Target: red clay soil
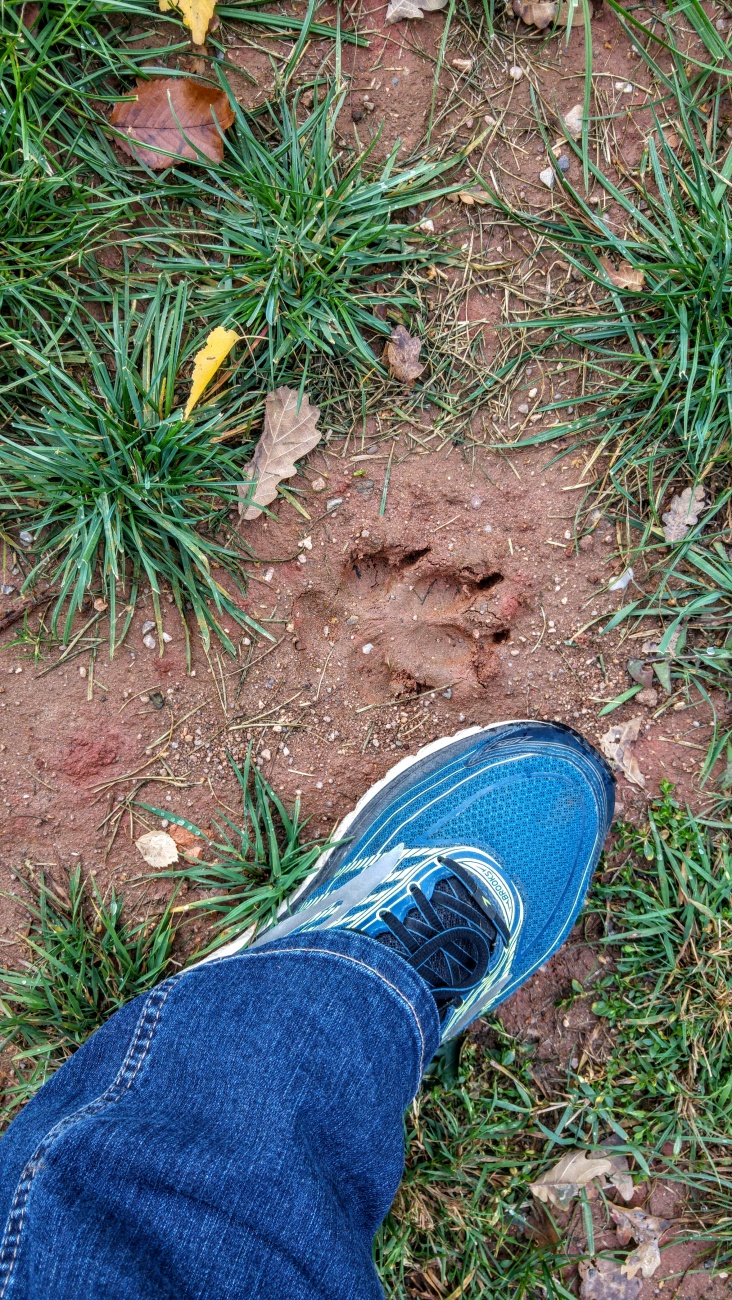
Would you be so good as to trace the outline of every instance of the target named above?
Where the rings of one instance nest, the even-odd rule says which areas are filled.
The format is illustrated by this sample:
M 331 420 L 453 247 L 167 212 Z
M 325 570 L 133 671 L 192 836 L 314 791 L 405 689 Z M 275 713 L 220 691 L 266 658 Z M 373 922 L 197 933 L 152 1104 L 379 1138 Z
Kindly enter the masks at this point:
M 15 872 L 28 860 L 62 876 L 76 862 L 159 908 L 169 893 L 169 882 L 137 883 L 145 866 L 132 841 L 156 818 L 114 814 L 130 793 L 208 828 L 219 811 L 236 819 L 240 803 L 226 753 L 241 761 L 251 741 L 262 771 L 288 804 L 299 795 L 314 835 L 326 835 L 360 795 L 396 762 L 437 736 L 510 718 L 541 717 L 568 722 L 596 742 L 609 725 L 600 708 L 630 684 L 626 666 L 639 642 L 624 629 L 605 637 L 600 630 L 627 595 L 607 593 L 608 578 L 619 571 L 615 526 L 602 516 L 576 547 L 574 511 L 588 453 L 550 465 L 561 448 L 504 453 L 448 445 L 426 454 L 417 440 L 431 433 L 430 416 L 413 436 L 381 443 L 375 424 L 313 452 L 297 480 L 310 521 L 280 500 L 276 520 L 243 525 L 253 552 L 245 610 L 274 638 L 241 637 L 236 663 L 213 647 L 207 656 L 193 628 L 193 672 L 187 676 L 183 632 L 172 602 L 164 626 L 171 639 L 162 656 L 143 645 L 142 624 L 153 616 L 149 597 L 141 599 L 126 642 L 110 664 L 104 653 L 105 614 L 94 627 L 102 639 L 92 671 L 89 647 L 60 664 L 56 647 L 36 661 L 29 641 L 14 645 L 17 627 L 2 636 L 0 667 L 0 890 L 12 889 Z M 439 127 L 455 144 L 472 139 L 484 117 L 507 112 L 483 165 L 500 175 L 505 194 L 545 207 L 554 201 L 537 178 L 547 159 L 529 107 L 529 75 L 514 82 L 507 75 L 511 59 L 532 72 L 547 101 L 563 112 L 582 99 L 583 33 L 576 30 L 565 48 L 562 37 L 518 47 L 463 89 Z M 434 61 L 444 27 L 443 14 L 384 29 L 384 5 L 365 0 L 359 27 L 372 33 L 370 50 L 344 50 L 344 73 L 353 79 L 341 137 L 363 146 L 383 124 L 378 157 L 401 138 L 405 156 L 418 146 L 430 115 Z M 597 958 L 581 941 L 571 943 L 508 1004 L 503 1017 L 511 1031 L 536 1039 L 549 1078 L 591 1039 L 597 1024 L 582 999 L 566 1014 L 557 1005 L 573 979 L 588 976 Z M 612 722 L 645 715 L 636 752 L 647 790 L 618 779 L 618 810 L 637 817 L 663 778 L 676 782 L 681 797 L 695 799 L 695 774 L 711 733 L 709 709 L 699 703 L 656 714 L 631 702 L 612 715 Z M 618 112 L 615 125 L 625 164 L 632 167 L 648 124 L 639 112 L 646 84 L 612 14 L 604 12 L 593 25 L 596 78 Z M 493 225 L 488 212 L 446 205 L 434 214 L 436 228 L 460 241 L 479 237 L 501 267 L 525 257 L 520 232 Z M 493 428 L 530 426 L 530 411 L 552 391 L 573 392 L 577 378 L 553 364 L 526 374 Z M 481 339 L 486 366 L 495 355 L 504 297 L 484 289 L 468 297 L 464 317 Z M 264 98 L 271 85 L 271 65 L 263 52 L 234 42 L 228 57 L 256 78 L 237 87 L 247 108 Z M 465 75 L 450 62 L 470 45 L 454 26 L 434 113 Z M 5 897 L 0 902 L 0 939 L 11 954 L 23 913 Z M 675 1295 L 718 1297 L 718 1283 L 694 1274 Z M 329 50 L 324 42 L 307 49 L 300 72 L 311 77 Z M 17 601 L 17 591 L 0 599 L 0 616 Z M 656 1277 L 643 1285 L 644 1300 L 657 1292 Z M 475 412 L 474 433 L 485 427 L 483 412 Z M 7 570 L 1 582 L 16 585 L 19 577 Z

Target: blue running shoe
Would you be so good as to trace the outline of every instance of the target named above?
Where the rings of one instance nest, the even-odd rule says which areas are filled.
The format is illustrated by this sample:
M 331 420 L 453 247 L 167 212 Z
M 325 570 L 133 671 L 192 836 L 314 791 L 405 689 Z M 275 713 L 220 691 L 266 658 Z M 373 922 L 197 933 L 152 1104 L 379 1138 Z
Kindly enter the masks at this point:
M 614 782 L 609 766 L 593 746 L 569 726 L 528 720 L 470 729 L 429 745 L 398 764 L 364 796 L 333 833 L 338 844 L 322 856 L 314 872 L 288 903 L 283 918 L 256 939 L 255 947 L 290 934 L 326 928 L 357 929 L 394 949 L 422 976 L 436 999 L 444 1041 L 460 1033 L 478 1016 L 504 1002 L 562 944 L 577 917 L 611 823 L 614 806 Z M 239 950 L 247 941 L 246 935 L 218 952 L 219 957 Z

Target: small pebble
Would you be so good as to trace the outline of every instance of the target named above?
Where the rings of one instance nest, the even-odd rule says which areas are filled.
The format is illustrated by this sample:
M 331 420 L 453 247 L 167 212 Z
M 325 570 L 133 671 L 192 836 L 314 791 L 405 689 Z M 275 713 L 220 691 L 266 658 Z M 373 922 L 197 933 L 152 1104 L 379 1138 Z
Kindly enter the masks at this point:
M 569 158 L 565 155 L 561 155 L 558 159 L 558 165 L 561 171 L 565 173 L 569 170 L 570 164 Z
M 155 638 L 149 633 L 143 637 L 143 644 L 149 649 L 156 649 L 156 643 Z
M 300 564 L 305 565 L 307 561 L 306 553 L 302 552 L 297 558 Z
M 262 760 L 266 761 L 270 761 L 271 757 L 271 753 L 269 749 L 265 748 L 260 752 L 260 756 Z
M 82 679 L 87 677 L 87 668 L 84 666 L 79 666 L 79 675 Z
M 527 414 L 529 410 L 528 404 L 524 403 L 520 403 L 517 407 L 518 413 L 523 414 Z
M 576 138 L 580 136 L 582 132 L 583 122 L 583 107 L 580 103 L 572 107 L 564 117 L 564 124 L 569 134 Z
M 308 537 L 303 538 L 298 541 L 298 547 L 303 548 L 307 550 L 312 550 L 312 540 L 311 536 L 306 536 Z
M 542 170 L 539 174 L 539 178 L 544 185 L 550 190 L 554 187 L 556 179 L 553 168 L 549 167 Z
M 335 510 L 342 503 L 343 499 L 342 497 L 334 497 L 336 498 L 329 499 L 326 503 L 326 509 L 329 513 Z
M 366 112 L 370 113 L 374 111 L 375 106 L 374 102 L 370 100 L 365 98 L 363 101 L 363 107 Z
M 523 70 L 519 66 L 515 65 L 511 67 L 510 66 L 508 76 L 517 83 L 523 76 Z
M 374 647 L 372 643 L 366 643 L 362 648 L 362 652 L 366 655 L 370 654 Z
M 274 574 L 274 568 L 269 568 L 264 575 L 264 581 L 271 584 Z
M 478 495 L 476 494 L 471 497 L 470 501 L 470 505 L 473 510 L 478 510 L 483 504 L 483 499 Z
M 472 58 L 466 58 L 456 57 L 451 60 L 451 65 L 463 73 L 469 73 L 475 64 Z
M 142 629 L 141 629 L 143 637 L 150 632 L 155 628 L 155 624 L 154 620 L 146 620 L 142 625 Z
M 423 233 L 434 234 L 435 230 L 434 222 L 430 219 L 425 219 L 419 222 L 419 228 Z
M 327 486 L 325 479 L 318 477 L 311 481 L 311 489 L 315 492 L 322 492 Z
M 19 541 L 22 547 L 26 547 L 30 546 L 34 539 L 33 534 L 27 530 L 22 530 L 19 534 Z
M 171 643 L 173 639 L 172 635 L 166 632 L 162 632 L 162 638 L 163 642 L 167 644 Z

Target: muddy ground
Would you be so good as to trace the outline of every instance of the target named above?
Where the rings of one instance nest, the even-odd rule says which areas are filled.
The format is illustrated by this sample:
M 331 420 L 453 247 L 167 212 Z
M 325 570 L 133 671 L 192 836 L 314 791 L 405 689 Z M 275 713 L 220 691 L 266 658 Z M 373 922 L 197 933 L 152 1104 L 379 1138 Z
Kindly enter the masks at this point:
M 405 426 L 389 407 L 343 439 L 325 440 L 293 480 L 309 520 L 280 500 L 274 520 L 242 525 L 252 553 L 245 610 L 272 638 L 237 633 L 239 656 L 234 663 L 214 645 L 207 655 L 192 628 L 192 673 L 186 671 L 185 640 L 175 607 L 169 603 L 164 654 L 143 644 L 143 624 L 153 617 L 149 596 L 140 601 L 125 644 L 110 663 L 105 652 L 105 616 L 90 606 L 77 626 L 96 618 L 67 657 L 44 639 L 39 613 L 4 634 L 0 651 L 0 890 L 9 891 L 25 861 L 43 865 L 60 877 L 76 862 L 155 910 L 170 896 L 169 881 L 144 881 L 134 838 L 161 823 L 130 802 L 153 803 L 208 830 L 219 812 L 237 819 L 240 803 L 226 754 L 242 761 L 250 743 L 262 772 L 289 805 L 299 796 L 313 835 L 326 836 L 362 793 L 398 760 L 439 735 L 511 718 L 538 717 L 568 722 L 596 743 L 612 723 L 644 715 L 636 753 L 646 790 L 618 778 L 618 811 L 637 818 L 664 778 L 673 781 L 682 797 L 698 802 L 697 775 L 711 732 L 710 710 L 702 704 L 644 707 L 632 702 L 603 719 L 602 705 L 630 686 L 626 663 L 655 629 L 601 631 L 628 595 L 606 589 L 624 567 L 616 525 L 606 512 L 576 520 L 590 451 L 563 457 L 556 442 L 531 450 L 492 450 L 483 444 L 547 425 L 535 409 L 552 394 L 571 397 L 581 374 L 558 355 L 528 369 L 474 413 L 460 445 L 435 433 L 434 410 Z M 434 107 L 436 137 L 447 150 L 485 133 L 464 174 L 474 184 L 473 166 L 527 206 L 550 210 L 555 200 L 538 179 L 547 156 L 530 107 L 530 80 L 553 110 L 563 112 L 582 100 L 584 34 L 538 39 L 514 21 L 490 58 L 454 23 Z M 432 303 L 434 330 L 444 327 L 444 295 L 451 296 L 452 333 L 477 345 L 475 366 L 489 368 L 506 344 L 500 325 L 583 292 L 560 259 L 535 258 L 524 234 L 484 208 L 443 203 L 430 214 L 438 231 L 481 260 L 462 293 L 454 270 Z M 384 6 L 365 1 L 356 18 L 372 47 L 343 53 L 351 94 L 339 127 L 344 146 L 362 147 L 382 128 L 375 156 L 384 157 L 399 138 L 406 157 L 419 145 L 432 112 L 434 63 L 444 28 L 443 14 L 385 29 Z M 614 115 L 605 141 L 608 157 L 634 166 L 649 128 L 648 81 L 611 13 L 601 11 L 593 24 L 596 94 Z M 555 1007 L 578 970 L 595 958 L 581 945 L 569 948 L 510 1002 L 503 1017 L 511 1031 L 542 1040 L 540 1055 L 561 1068 L 593 1028 L 594 1018 L 579 999 L 567 1026 Z M 249 74 L 236 89 L 247 108 L 262 101 L 272 86 L 271 52 L 282 59 L 282 43 L 245 42 L 231 34 L 228 58 Z M 23 912 L 4 895 L 0 900 L 0 938 L 7 961 L 16 953 Z M 7 553 L 0 613 L 15 606 L 20 574 Z M 325 42 L 307 48 L 301 76 L 314 76 L 331 54 Z M 690 1282 L 683 1295 L 718 1295 Z M 644 1285 L 643 1297 L 656 1293 L 658 1277 Z M 467 73 L 452 61 L 475 59 Z

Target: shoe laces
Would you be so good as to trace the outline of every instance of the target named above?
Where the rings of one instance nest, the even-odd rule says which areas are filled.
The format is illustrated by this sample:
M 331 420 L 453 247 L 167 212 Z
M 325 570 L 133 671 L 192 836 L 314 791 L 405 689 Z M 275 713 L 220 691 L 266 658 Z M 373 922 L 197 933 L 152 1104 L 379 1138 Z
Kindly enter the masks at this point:
M 509 932 L 497 909 L 480 895 L 477 884 L 461 864 L 445 856 L 438 861 L 450 870 L 450 875 L 439 880 L 429 900 L 419 886 L 412 886 L 410 892 L 415 904 L 401 920 L 387 910 L 379 915 L 388 928 L 378 939 L 401 955 L 426 982 L 435 999 L 441 1020 L 451 1007 L 459 1005 L 463 996 L 485 977 L 499 949 L 503 950 L 509 940 Z

